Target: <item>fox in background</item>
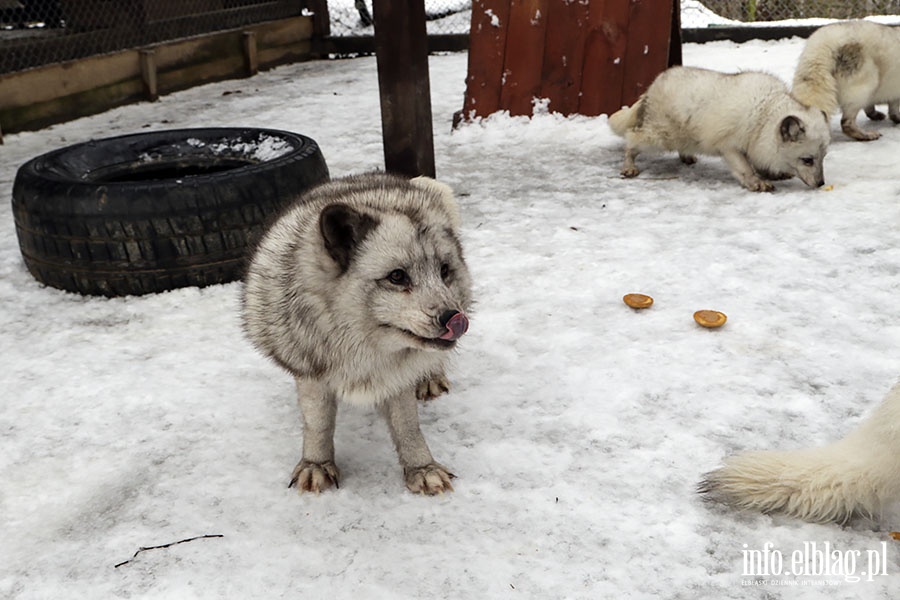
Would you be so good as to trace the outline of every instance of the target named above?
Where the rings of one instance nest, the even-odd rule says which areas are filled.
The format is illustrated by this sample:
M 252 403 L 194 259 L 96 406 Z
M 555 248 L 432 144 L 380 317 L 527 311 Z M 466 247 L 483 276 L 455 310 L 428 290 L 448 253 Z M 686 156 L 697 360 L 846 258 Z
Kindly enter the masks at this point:
M 856 121 L 859 111 L 863 109 L 871 120 L 883 120 L 885 115 L 875 109 L 875 104 L 887 102 L 889 118 L 895 123 L 900 122 L 900 29 L 868 21 L 847 21 L 827 25 L 818 29 L 809 37 L 799 58 L 792 86 L 792 92 L 797 99 L 830 115 L 841 110 L 841 129 L 848 136 L 861 142 L 881 138 L 880 132 L 860 129 Z
M 697 154 L 722 156 L 736 179 L 749 191 L 773 191 L 774 187 L 769 180 L 797 177 L 812 188 L 824 185 L 823 163 L 830 137 L 827 119 L 820 110 L 806 106 L 789 94 L 786 84 L 774 76 L 760 72 L 724 73 L 693 67 L 673 67 L 661 73 L 635 103 L 612 114 L 607 121 L 611 130 L 626 140 L 625 156 L 621 174 L 629 179 L 640 173 L 635 163 L 636 157 L 645 150 L 658 149 L 676 151 L 684 164 L 694 164 Z
M 892 503 L 900 501 L 900 382 L 891 389 L 882 403 L 872 415 L 842 439 L 824 447 L 783 451 L 759 451 L 742 453 L 726 459 L 723 466 L 707 474 L 697 489 L 710 500 L 722 502 L 738 508 L 782 513 L 808 521 L 845 523 L 856 516 L 876 521 Z

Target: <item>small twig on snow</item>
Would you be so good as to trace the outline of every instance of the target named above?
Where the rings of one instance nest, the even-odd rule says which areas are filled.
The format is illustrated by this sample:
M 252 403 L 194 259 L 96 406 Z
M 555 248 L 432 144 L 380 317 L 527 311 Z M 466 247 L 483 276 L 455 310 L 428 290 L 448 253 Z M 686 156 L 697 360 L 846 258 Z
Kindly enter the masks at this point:
M 114 568 L 118 568 L 129 563 L 137 557 L 142 552 L 155 549 L 164 549 L 175 545 L 194 541 L 199 539 L 214 538 L 220 538 L 225 537 L 221 534 L 207 534 L 193 537 L 157 546 L 141 547 L 135 552 L 132 558 L 114 565 Z

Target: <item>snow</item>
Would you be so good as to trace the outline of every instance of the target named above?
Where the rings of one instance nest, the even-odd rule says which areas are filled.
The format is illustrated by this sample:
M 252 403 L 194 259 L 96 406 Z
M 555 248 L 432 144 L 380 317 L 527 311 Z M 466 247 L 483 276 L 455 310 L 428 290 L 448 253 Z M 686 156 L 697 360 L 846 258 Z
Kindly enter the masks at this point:
M 284 139 L 263 133 L 259 135 L 258 139 L 253 141 L 232 141 L 216 143 L 209 146 L 210 151 L 214 154 L 219 155 L 223 154 L 236 155 L 259 162 L 263 162 L 276 159 L 290 152 L 294 147 Z M 188 138 L 185 143 L 195 148 L 202 148 L 206 146 L 206 142 L 196 138 Z M 152 160 L 149 154 L 145 160 Z
M 807 26 L 818 26 L 836 21 L 836 19 L 822 18 L 788 19 L 773 21 L 742 22 L 726 18 L 716 13 L 697 0 L 684 0 L 680 3 L 682 28 L 699 28 L 729 26 L 752 27 Z M 470 0 L 426 0 L 425 5 L 427 19 L 426 28 L 429 34 L 463 34 L 468 32 L 471 25 L 471 8 L 472 4 Z M 374 31 L 372 25 L 364 25 L 360 18 L 356 5 L 357 0 L 329 0 L 328 6 L 332 35 L 339 36 L 372 36 Z M 900 19 L 900 15 L 874 15 L 866 19 L 895 25 Z M 500 21 L 497 15 L 487 8 L 484 13 L 490 17 L 492 26 L 499 27 Z M 373 14 L 372 1 L 364 3 L 369 14 Z
M 41 286 L 25 271 L 9 210 L 0 211 L 0 473 L 0 597 L 17 598 L 678 598 L 820 598 L 825 584 L 831 598 L 895 598 L 900 558 L 888 531 L 899 528 L 900 510 L 843 528 L 704 505 L 693 489 L 704 473 L 735 450 L 819 445 L 840 437 L 871 412 L 900 374 L 900 170 L 900 127 L 875 122 L 881 141 L 854 143 L 841 134 L 835 117 L 825 176 L 834 191 L 810 190 L 796 179 L 778 183 L 770 195 L 740 189 L 720 159 L 706 158 L 687 168 L 673 155 L 639 158 L 644 172 L 632 181 L 618 177 L 624 144 L 608 130 L 606 118 L 564 117 L 541 110 L 532 120 L 499 114 L 451 132 L 452 113 L 462 107 L 467 56 L 449 53 L 430 59 L 438 175 L 458 192 L 464 218 L 463 241 L 476 286 L 477 308 L 455 359 L 451 393 L 420 408 L 423 428 L 435 457 L 456 472 L 455 492 L 433 499 L 406 492 L 386 429 L 373 412 L 345 407 L 339 415 L 336 443 L 342 488 L 302 497 L 286 485 L 300 453 L 299 417 L 291 378 L 253 350 L 239 328 L 239 283 L 120 299 L 85 298 Z M 208 85 L 35 132 L 7 135 L 0 151 L 0 194 L 9 199 L 15 171 L 27 159 L 67 144 L 132 132 L 186 127 L 243 126 L 289 129 L 317 139 L 334 177 L 380 168 L 382 154 L 375 60 L 359 59 L 289 65 L 243 80 Z M 827 543 L 846 557 L 885 556 L 885 576 L 743 577 L 746 552 L 769 548 L 788 556 Z M 765 66 L 788 81 L 803 41 L 686 44 L 685 63 L 729 71 Z M 729 322 L 717 331 L 699 328 L 691 317 L 698 308 L 723 311 Z M 652 295 L 654 307 L 637 313 L 620 300 L 629 291 Z M 207 535 L 220 535 L 137 553 L 138 549 Z

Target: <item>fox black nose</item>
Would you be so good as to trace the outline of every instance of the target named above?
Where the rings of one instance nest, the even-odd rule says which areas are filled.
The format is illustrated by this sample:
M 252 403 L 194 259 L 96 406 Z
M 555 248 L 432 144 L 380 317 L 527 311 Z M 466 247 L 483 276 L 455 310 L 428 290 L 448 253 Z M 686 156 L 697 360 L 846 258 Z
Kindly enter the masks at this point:
M 446 327 L 453 317 L 461 313 L 456 310 L 448 310 L 441 314 L 439 319 L 439 323 L 442 327 Z
M 468 320 L 465 314 L 456 310 L 447 310 L 440 316 L 439 321 L 440 325 L 446 329 L 438 338 L 450 341 L 455 341 L 467 331 L 468 327 Z

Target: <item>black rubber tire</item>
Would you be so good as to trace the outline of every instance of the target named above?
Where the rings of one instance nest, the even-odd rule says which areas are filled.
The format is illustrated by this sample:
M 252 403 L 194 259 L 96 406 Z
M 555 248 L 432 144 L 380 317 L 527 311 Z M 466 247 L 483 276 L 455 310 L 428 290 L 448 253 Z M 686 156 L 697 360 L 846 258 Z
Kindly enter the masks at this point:
M 37 280 L 52 287 L 89 295 L 117 296 L 153 293 L 186 286 L 206 286 L 240 279 L 248 251 L 271 218 L 302 191 L 329 178 L 328 169 L 317 143 L 308 137 L 285 131 L 245 128 L 209 128 L 159 131 L 108 138 L 62 148 L 34 158 L 20 167 L 14 183 L 12 205 L 19 245 L 28 269 Z

